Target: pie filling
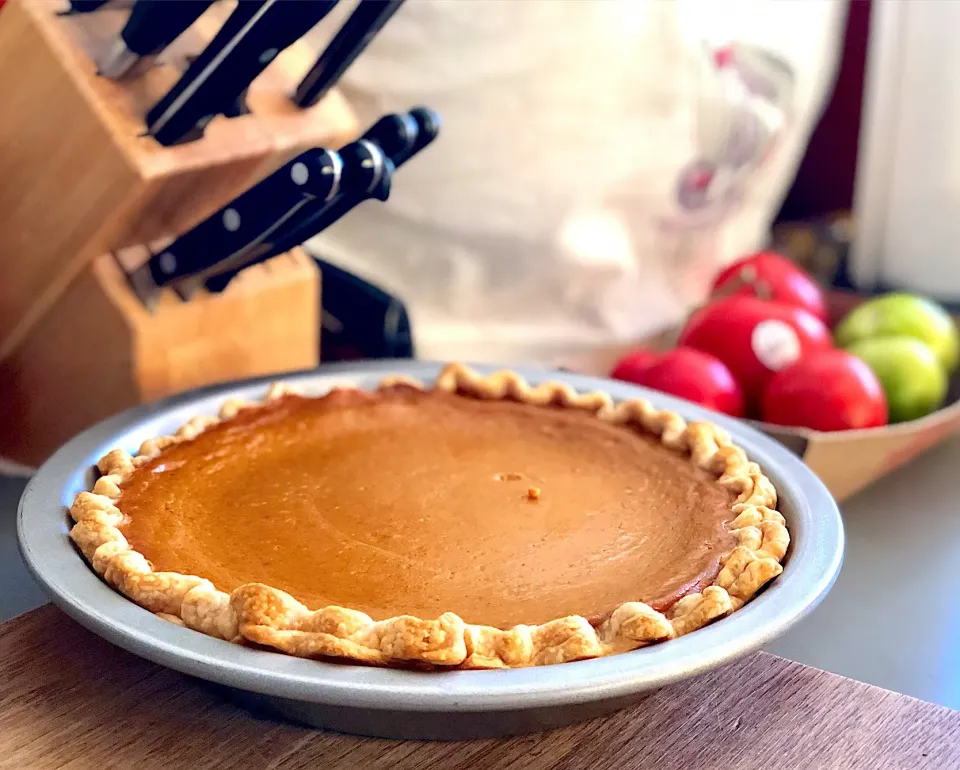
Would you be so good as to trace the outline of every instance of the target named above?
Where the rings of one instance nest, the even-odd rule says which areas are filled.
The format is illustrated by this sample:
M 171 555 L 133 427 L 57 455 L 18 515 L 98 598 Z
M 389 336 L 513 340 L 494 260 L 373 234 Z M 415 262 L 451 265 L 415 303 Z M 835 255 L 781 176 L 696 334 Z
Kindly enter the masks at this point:
M 331 604 L 363 611 L 377 620 L 407 614 L 430 619 L 450 610 L 471 623 L 507 628 L 517 624 L 538 624 L 569 615 L 582 615 L 595 622 L 625 601 L 642 601 L 663 612 L 683 596 L 711 584 L 719 571 L 719 559 L 736 546 L 736 537 L 726 530 L 735 496 L 684 456 L 633 429 L 610 425 L 581 410 L 472 398 L 396 385 L 376 393 L 342 389 L 320 399 L 287 396 L 208 429 L 193 440 L 174 445 L 124 478 L 119 507 L 126 517 L 121 529 L 132 548 L 148 557 L 155 570 L 199 575 L 227 593 L 248 582 L 263 583 L 286 591 L 313 610 Z

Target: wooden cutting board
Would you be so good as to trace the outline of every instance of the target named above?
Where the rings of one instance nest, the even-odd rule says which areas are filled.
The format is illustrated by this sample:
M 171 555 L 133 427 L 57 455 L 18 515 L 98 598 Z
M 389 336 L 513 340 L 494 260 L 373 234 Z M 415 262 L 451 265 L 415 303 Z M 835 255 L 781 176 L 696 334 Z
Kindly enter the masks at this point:
M 588 770 L 792 768 L 942 769 L 960 767 L 960 713 L 772 656 L 761 652 L 692 680 L 643 697 L 635 707 L 612 716 L 553 731 L 500 740 L 439 743 L 356 738 L 255 718 L 194 680 L 125 653 L 88 632 L 49 605 L 0 625 L 0 768 L 32 769 L 55 768 L 192 768 L 321 768 L 325 770 L 476 770 L 482 768 L 509 770 Z

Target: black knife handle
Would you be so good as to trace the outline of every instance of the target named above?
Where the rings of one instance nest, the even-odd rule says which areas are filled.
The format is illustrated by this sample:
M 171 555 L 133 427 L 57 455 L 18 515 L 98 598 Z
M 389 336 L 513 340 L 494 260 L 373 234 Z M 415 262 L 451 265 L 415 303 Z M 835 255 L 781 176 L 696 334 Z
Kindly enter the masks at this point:
M 201 130 L 215 116 L 222 113 L 267 66 L 277 55 L 305 34 L 333 9 L 338 0 L 241 0 L 212 42 L 191 64 L 179 81 L 149 112 L 146 119 L 148 132 L 163 145 L 175 144 Z
M 295 248 L 329 227 L 348 213 L 362 202 L 373 199 L 387 201 L 391 190 L 393 173 L 397 170 L 391 158 L 385 158 L 384 172 L 370 182 L 365 188 L 342 192 L 326 206 L 312 205 L 304 208 L 297 217 L 273 242 L 272 248 L 263 254 L 262 259 L 267 259 Z
M 99 61 L 98 73 L 115 80 L 143 71 L 145 63 L 152 63 L 153 59 L 196 21 L 212 4 L 214 0 L 135 0 L 131 13 L 121 33 L 107 52 Z
M 296 89 L 294 100 L 300 107 L 308 107 L 317 103 L 342 76 L 373 38 L 402 5 L 405 0 L 361 0 L 356 8 L 339 30 Z
M 208 278 L 203 284 L 209 292 L 221 292 L 239 271 L 262 262 L 290 250 L 302 242 L 301 231 L 315 226 L 322 229 L 329 218 L 330 223 L 341 217 L 361 201 L 371 198 L 386 200 L 389 195 L 394 166 L 389 158 L 378 146 L 364 139 L 360 139 L 343 147 L 338 151 L 343 161 L 343 167 L 338 194 L 327 202 L 313 201 L 299 210 L 285 223 L 287 227 L 277 227 L 273 236 L 254 245 L 237 260 L 237 264 Z M 301 220 L 306 212 L 306 220 Z
M 419 152 L 434 141 L 438 136 L 442 125 L 440 116 L 436 111 L 424 106 L 419 106 L 411 109 L 409 115 L 417 127 L 417 137 L 408 155 L 398 162 L 397 158 L 394 158 L 395 163 L 400 164 Z
M 364 195 L 387 196 L 390 189 L 378 189 L 379 175 L 376 156 L 362 157 L 377 148 L 393 163 L 389 170 L 391 177 L 396 164 L 394 158 L 406 159 L 411 154 L 418 139 L 419 127 L 411 113 L 385 115 L 366 131 L 359 140 L 340 149 L 345 165 L 338 196 L 350 195 L 352 200 Z M 329 208 L 334 202 L 322 203 L 314 201 L 297 212 L 275 238 L 258 246 L 249 256 L 250 260 L 244 266 L 255 264 L 283 253 L 298 245 L 309 237 L 308 233 L 324 226 L 322 217 L 327 214 L 339 219 L 348 209 L 330 212 Z M 204 285 L 211 292 L 222 291 L 240 269 L 223 272 L 208 279 Z M 365 142 L 375 146 L 371 149 Z
M 212 4 L 214 0 L 136 0 L 133 6 L 129 17 L 121 33 L 121 37 L 129 50 L 139 56 L 155 55 L 168 46 L 197 20 Z
M 437 138 L 441 125 L 440 117 L 435 111 L 423 106 L 412 109 L 407 115 L 386 115 L 367 130 L 360 141 L 342 148 L 340 152 L 350 155 L 352 146 L 359 145 L 365 140 L 379 146 L 388 157 L 389 166 L 384 180 L 364 186 L 358 175 L 354 184 L 343 183 L 340 194 L 328 204 L 313 202 L 302 208 L 274 238 L 261 244 L 242 265 L 247 267 L 267 260 L 302 244 L 336 222 L 365 200 L 373 199 L 386 200 L 389 195 L 393 173 L 396 169 Z M 204 284 L 208 291 L 221 292 L 242 268 L 222 272 L 208 279 Z M 350 176 L 345 170 L 344 177 Z
M 390 173 L 384 185 L 371 188 L 366 192 L 342 193 L 327 206 L 310 205 L 301 210 L 279 237 L 275 239 L 273 247 L 262 259 L 268 259 L 300 245 L 329 227 L 365 200 L 374 199 L 385 201 L 389 195 L 393 172 L 437 138 L 441 126 L 439 115 L 427 107 L 417 107 L 410 111 L 409 116 L 417 126 L 416 137 L 412 147 L 400 149 L 397 155 L 390 156 Z M 375 142 L 382 128 L 382 118 L 363 137 Z M 396 141 L 390 137 L 390 143 Z
M 338 196 L 326 207 L 312 207 L 311 213 L 281 235 L 274 243 L 274 247 L 266 258 L 283 253 L 300 245 L 332 225 L 364 201 L 373 199 L 384 201 L 388 199 L 392 185 L 392 176 L 396 169 L 392 162 L 388 159 L 385 173 L 377 180 L 375 184 L 366 190 Z
M 343 147 L 338 151 L 344 163 L 341 185 L 335 197 L 331 198 L 327 205 L 344 196 L 359 195 L 377 189 L 385 177 L 389 178 L 393 168 L 388 156 L 381 147 L 365 138 L 362 138 Z
M 387 200 L 393 172 L 436 139 L 440 129 L 440 118 L 436 112 L 426 107 L 416 107 L 406 115 L 415 128 L 412 144 L 406 144 L 410 137 L 410 126 L 403 122 L 402 134 L 387 134 L 387 127 L 401 128 L 399 123 L 389 119 L 397 116 L 386 116 L 372 126 L 362 137 L 378 145 L 390 156 L 390 173 L 385 186 L 381 185 L 351 194 L 346 190 L 327 206 L 321 207 L 314 205 L 304 209 L 278 239 L 272 255 L 282 253 L 302 243 L 320 233 L 362 202 L 369 199 Z M 393 152 L 387 151 L 387 147 L 392 148 Z
M 154 283 L 159 287 L 208 270 L 237 253 L 249 248 L 268 237 L 301 207 L 315 200 L 320 202 L 334 198 L 339 188 L 343 162 L 338 152 L 318 148 L 306 151 L 239 196 L 226 206 L 177 239 L 164 250 L 151 258 L 148 264 Z
M 399 114 L 389 114 L 382 117 L 363 134 L 361 138 L 371 142 L 381 148 L 396 164 L 397 158 L 402 157 L 411 152 L 418 138 L 419 128 L 416 120 L 408 112 Z
M 392 162 L 388 158 L 385 173 L 367 190 L 337 196 L 327 207 L 311 207 L 311 213 L 299 221 L 274 241 L 274 246 L 264 259 L 283 253 L 303 243 L 331 226 L 363 202 L 369 200 L 387 201 L 392 185 L 392 176 L 396 169 Z
M 70 11 L 76 13 L 88 13 L 97 10 L 108 2 L 108 0 L 70 0 Z
M 271 0 L 242 0 L 237 6 L 205 49 L 191 61 L 187 69 L 178 81 L 146 115 L 147 129 L 163 144 L 173 144 L 191 131 L 200 120 L 192 119 L 182 107 L 178 113 L 175 105 L 180 101 L 185 101 L 186 92 L 214 62 L 230 43 L 249 25 L 253 24 L 259 13 L 264 12 Z M 210 120 L 216 113 L 210 113 Z M 203 118 L 207 116 L 193 116 Z

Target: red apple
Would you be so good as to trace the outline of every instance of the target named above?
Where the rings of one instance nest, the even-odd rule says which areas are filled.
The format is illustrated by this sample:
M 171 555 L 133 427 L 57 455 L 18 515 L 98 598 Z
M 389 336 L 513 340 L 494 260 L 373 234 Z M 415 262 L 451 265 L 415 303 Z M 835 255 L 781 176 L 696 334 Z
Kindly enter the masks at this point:
M 882 426 L 888 423 L 888 408 L 883 389 L 876 375 L 866 363 L 848 352 L 837 349 L 816 352 L 777 373 L 766 386 L 762 401 L 762 417 L 764 421 L 780 425 L 804 427 L 821 431 L 832 431 Z
M 802 308 L 825 324 L 830 322 L 823 292 L 818 284 L 803 270 L 786 258 L 774 252 L 764 251 L 739 260 L 720 272 L 713 283 L 713 296 L 751 296 L 761 299 L 783 303 Z
M 612 378 L 634 383 L 641 384 L 646 371 L 663 353 L 640 348 L 630 352 L 618 360 L 611 374 Z
M 679 347 L 659 355 L 653 354 L 648 351 L 638 351 L 623 358 L 614 369 L 612 376 L 632 382 L 697 403 L 714 410 L 738 417 L 744 414 L 744 394 L 726 365 L 712 355 L 691 348 Z
M 691 315 L 679 339 L 679 344 L 709 353 L 722 361 L 730 370 L 751 403 L 757 403 L 767 383 L 774 374 L 813 352 L 833 347 L 830 332 L 822 322 L 801 308 L 744 296 L 735 296 L 719 300 L 701 308 Z

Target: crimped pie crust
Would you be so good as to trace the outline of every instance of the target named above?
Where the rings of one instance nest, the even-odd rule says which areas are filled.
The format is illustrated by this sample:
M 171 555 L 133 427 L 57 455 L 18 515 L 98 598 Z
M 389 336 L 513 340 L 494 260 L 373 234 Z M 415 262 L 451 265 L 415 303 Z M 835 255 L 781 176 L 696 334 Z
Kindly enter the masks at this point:
M 485 399 L 507 399 L 534 405 L 555 405 L 592 412 L 601 421 L 638 428 L 658 438 L 666 448 L 689 455 L 692 463 L 716 477 L 719 483 L 736 494 L 729 526 L 739 544 L 721 559 L 722 568 L 711 586 L 682 598 L 664 614 L 639 601 L 620 604 L 596 629 L 582 616 L 563 617 L 536 626 L 520 625 L 506 630 L 466 623 L 454 613 L 447 612 L 433 620 L 404 615 L 377 621 L 362 612 L 332 605 L 312 612 L 289 594 L 261 583 L 248 583 L 227 594 L 204 578 L 172 572 L 155 572 L 146 557 L 131 548 L 119 527 L 125 518 L 116 505 L 121 496 L 120 483 L 134 468 L 157 457 L 167 446 L 194 438 L 210 426 L 258 405 L 236 400 L 225 401 L 218 417 L 195 417 L 172 436 L 163 436 L 143 442 L 136 458 L 116 448 L 97 463 L 101 474 L 92 492 L 79 492 L 69 511 L 75 522 L 70 535 L 99 576 L 137 604 L 171 622 L 235 643 L 254 642 L 302 658 L 336 657 L 374 665 L 426 664 L 439 667 L 486 669 L 563 663 L 631 650 L 689 633 L 738 609 L 779 573 L 790 540 L 783 516 L 775 510 L 777 499 L 773 484 L 720 427 L 708 422 L 687 422 L 673 412 L 655 409 L 645 398 L 615 403 L 609 395 L 599 392 L 579 394 L 565 383 L 549 382 L 531 387 L 516 373 L 504 370 L 485 377 L 460 364 L 450 364 L 440 373 L 433 386 L 446 392 Z M 381 381 L 380 389 L 402 383 L 423 389 L 422 383 L 396 375 Z M 266 395 L 267 402 L 296 391 L 279 382 Z

